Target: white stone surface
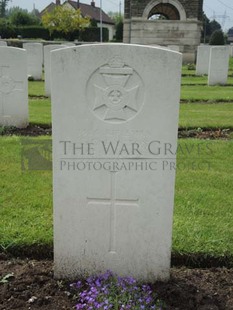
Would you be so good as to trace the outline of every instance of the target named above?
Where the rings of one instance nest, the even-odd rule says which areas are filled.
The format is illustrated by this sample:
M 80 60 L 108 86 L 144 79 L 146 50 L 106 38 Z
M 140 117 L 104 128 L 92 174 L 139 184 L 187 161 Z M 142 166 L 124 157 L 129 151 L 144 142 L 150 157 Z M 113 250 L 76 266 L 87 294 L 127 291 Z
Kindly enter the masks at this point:
M 94 44 L 55 51 L 51 52 L 52 84 L 54 202 L 54 238 L 55 276 L 59 278 L 76 278 L 87 273 L 94 274 L 110 269 L 120 275 L 130 275 L 142 280 L 169 279 L 175 178 L 175 153 L 177 142 L 178 119 L 182 55 L 176 52 L 158 48 L 135 45 L 113 44 Z
M 233 46 L 231 44 L 229 48 L 230 50 L 230 57 L 233 57 Z
M 197 54 L 196 71 L 196 75 L 203 75 L 208 74 L 209 66 L 210 53 L 211 45 L 200 45 L 199 47 L 198 45 Z
M 0 46 L 7 46 L 7 42 L 5 41 L 0 40 Z
M 183 54 L 183 63 L 192 62 L 192 64 L 195 60 L 195 56 L 197 47 L 200 43 L 201 34 L 202 26 L 200 21 L 194 19 L 184 20 L 159 20 L 151 21 L 144 17 L 132 17 L 132 19 L 124 19 L 124 34 L 123 43 L 143 44 L 148 45 L 154 44 L 170 46 L 168 45 L 179 45 L 180 50 Z M 148 5 L 152 4 L 154 1 L 150 1 Z M 180 1 L 176 1 L 177 3 Z
M 70 47 L 73 46 L 76 46 L 76 44 L 72 42 L 66 42 L 62 44 L 68 46 Z
M 39 43 L 24 43 L 23 46 L 24 50 L 25 48 L 27 52 L 27 62 L 28 76 L 30 76 L 35 80 L 42 80 L 42 74 L 43 54 L 43 44 Z
M 50 56 L 51 51 L 62 48 L 67 48 L 67 46 L 63 45 L 56 44 L 52 45 L 45 45 L 44 48 L 44 70 L 45 88 L 45 95 L 49 97 L 51 96 L 51 83 L 50 79 L 51 75 L 51 71 L 50 64 L 51 64 L 50 59 L 51 54 Z
M 168 45 L 168 48 L 173 51 L 180 52 L 180 46 L 176 45 Z
M 219 46 L 217 47 L 212 47 L 210 53 L 209 69 L 208 76 L 208 85 L 218 85 L 216 84 L 224 85 L 227 83 L 229 64 L 229 47 L 227 46 Z
M 25 128 L 28 124 L 28 93 L 27 70 L 27 55 L 25 50 L 17 48 L 9 47 L 1 47 L 0 50 L 0 126 L 15 126 L 19 128 Z

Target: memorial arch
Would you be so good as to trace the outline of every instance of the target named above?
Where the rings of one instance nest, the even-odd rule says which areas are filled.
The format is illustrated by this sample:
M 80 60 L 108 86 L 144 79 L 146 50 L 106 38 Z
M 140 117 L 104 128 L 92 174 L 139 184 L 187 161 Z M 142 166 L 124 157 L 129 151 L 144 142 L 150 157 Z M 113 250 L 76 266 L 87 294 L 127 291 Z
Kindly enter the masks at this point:
M 183 53 L 184 62 L 193 62 L 195 59 L 195 55 L 197 47 L 200 43 L 202 26 L 201 18 L 202 19 L 203 0 L 125 0 L 124 40 L 125 43 L 130 43 L 152 45 L 160 45 L 169 47 L 178 50 Z

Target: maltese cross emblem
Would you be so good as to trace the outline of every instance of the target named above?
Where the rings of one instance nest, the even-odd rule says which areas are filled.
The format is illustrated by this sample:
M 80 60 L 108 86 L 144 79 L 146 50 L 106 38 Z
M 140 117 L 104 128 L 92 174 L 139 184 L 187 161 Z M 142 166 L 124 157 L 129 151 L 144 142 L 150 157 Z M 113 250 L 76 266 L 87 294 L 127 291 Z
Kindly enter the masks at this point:
M 141 79 L 135 70 L 125 64 L 119 56 L 115 56 L 110 60 L 108 64 L 101 67 L 96 71 L 94 73 L 90 81 L 94 91 L 94 98 L 91 100 L 92 104 L 91 108 L 94 114 L 103 121 L 117 123 L 124 122 L 134 117 L 139 111 L 143 103 L 143 84 Z

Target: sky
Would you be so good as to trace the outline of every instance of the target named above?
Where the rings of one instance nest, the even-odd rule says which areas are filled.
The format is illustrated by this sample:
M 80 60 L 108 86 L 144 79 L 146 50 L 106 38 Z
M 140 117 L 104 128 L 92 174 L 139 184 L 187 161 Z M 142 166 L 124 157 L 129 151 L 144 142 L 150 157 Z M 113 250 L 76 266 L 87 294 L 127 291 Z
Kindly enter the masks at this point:
M 203 8 L 205 13 L 210 20 L 215 19 L 220 23 L 224 31 L 228 30 L 229 28 L 233 27 L 233 0 L 204 0 L 204 4 Z M 40 11 L 50 3 L 52 2 L 52 0 L 10 0 L 8 7 L 17 6 L 29 10 L 27 11 L 32 11 L 34 3 L 36 8 Z M 100 1 L 102 1 L 102 8 L 106 13 L 110 11 L 119 12 L 121 6 L 121 11 L 123 14 L 123 6 L 124 0 L 95 0 L 96 6 L 100 6 Z M 81 3 L 85 3 L 89 4 L 92 0 L 80 0 Z M 62 3 L 65 0 L 61 0 Z

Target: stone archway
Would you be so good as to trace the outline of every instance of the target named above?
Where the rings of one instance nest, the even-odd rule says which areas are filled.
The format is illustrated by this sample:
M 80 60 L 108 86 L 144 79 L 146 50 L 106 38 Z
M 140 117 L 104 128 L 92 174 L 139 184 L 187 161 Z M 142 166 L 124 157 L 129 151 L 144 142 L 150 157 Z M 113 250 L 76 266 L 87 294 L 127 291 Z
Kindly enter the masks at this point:
M 125 0 L 124 37 L 124 43 L 128 43 L 150 45 L 158 45 L 167 47 L 178 50 L 183 53 L 183 62 L 195 62 L 195 55 L 198 45 L 200 44 L 202 24 L 203 0 Z
M 150 20 L 156 19 L 175 20 L 180 20 L 180 15 L 178 10 L 173 6 L 168 3 L 165 4 L 161 3 L 154 7 L 150 12 L 148 18 Z
M 164 19 L 173 20 L 186 20 L 186 13 L 184 8 L 179 1 L 175 0 L 163 0 L 161 3 L 161 0 L 151 0 L 145 8 L 143 14 L 143 18 L 148 19 L 150 19 L 153 15 L 160 14 L 166 18 Z

